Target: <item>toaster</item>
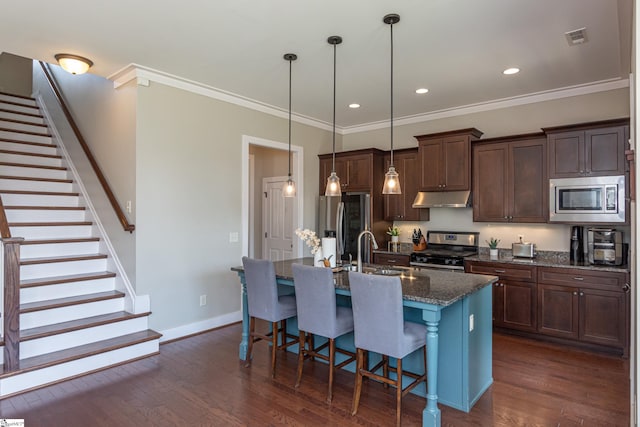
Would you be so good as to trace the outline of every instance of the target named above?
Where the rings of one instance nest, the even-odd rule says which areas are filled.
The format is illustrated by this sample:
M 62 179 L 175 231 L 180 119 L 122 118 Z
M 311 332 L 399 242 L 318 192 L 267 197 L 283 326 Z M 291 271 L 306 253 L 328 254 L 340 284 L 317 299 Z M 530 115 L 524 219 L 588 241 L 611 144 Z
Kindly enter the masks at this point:
M 532 243 L 519 242 L 517 243 L 512 243 L 512 253 L 513 257 L 528 258 L 534 258 L 536 255 L 536 245 Z

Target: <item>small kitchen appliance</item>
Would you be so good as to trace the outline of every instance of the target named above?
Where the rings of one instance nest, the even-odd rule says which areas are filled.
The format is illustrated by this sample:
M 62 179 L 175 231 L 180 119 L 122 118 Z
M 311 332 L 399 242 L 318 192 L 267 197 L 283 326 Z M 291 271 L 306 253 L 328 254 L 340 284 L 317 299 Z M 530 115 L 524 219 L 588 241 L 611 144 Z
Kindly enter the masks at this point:
M 416 267 L 420 267 L 464 272 L 464 258 L 478 254 L 478 248 L 479 232 L 473 232 L 427 231 L 427 249 L 422 251 L 414 251 L 410 257 L 410 265 Z
M 603 265 L 622 265 L 624 260 L 624 248 L 622 232 L 611 228 L 589 228 L 587 233 L 588 235 L 588 258 L 590 264 Z
M 521 237 L 518 243 L 512 243 L 512 256 L 518 258 L 535 258 L 537 254 L 536 249 L 536 245 L 532 243 L 528 242 L 523 242 Z
M 584 228 L 581 226 L 572 226 L 571 230 L 570 251 L 570 264 L 575 265 L 580 264 L 584 262 Z

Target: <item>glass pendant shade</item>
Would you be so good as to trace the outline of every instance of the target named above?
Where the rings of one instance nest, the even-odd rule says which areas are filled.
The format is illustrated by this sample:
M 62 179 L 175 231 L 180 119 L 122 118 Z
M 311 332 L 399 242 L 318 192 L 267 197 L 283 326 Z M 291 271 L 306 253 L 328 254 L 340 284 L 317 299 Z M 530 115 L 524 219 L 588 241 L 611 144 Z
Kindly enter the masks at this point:
M 397 174 L 394 166 L 390 166 L 389 169 L 385 175 L 385 180 L 384 182 L 382 194 L 388 195 L 393 194 L 402 194 L 401 189 L 398 172 Z
M 341 187 L 340 180 L 335 171 L 332 171 L 330 175 L 327 180 L 327 184 L 325 192 L 325 196 L 341 196 Z
M 296 187 L 295 183 L 289 175 L 289 179 L 286 182 L 283 187 L 283 193 L 284 197 L 295 197 L 296 195 Z

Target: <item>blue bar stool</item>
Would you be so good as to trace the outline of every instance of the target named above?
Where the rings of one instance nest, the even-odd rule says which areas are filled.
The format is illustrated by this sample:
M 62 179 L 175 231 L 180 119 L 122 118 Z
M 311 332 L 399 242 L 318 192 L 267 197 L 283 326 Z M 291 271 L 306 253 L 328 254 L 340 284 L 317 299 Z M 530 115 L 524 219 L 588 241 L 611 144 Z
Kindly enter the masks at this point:
M 401 398 L 422 382 L 426 382 L 426 325 L 404 321 L 401 280 L 398 276 L 384 276 L 349 272 L 349 282 L 351 293 L 354 322 L 354 338 L 357 356 L 355 385 L 352 409 L 352 416 L 357 413 L 361 393 L 363 376 L 383 382 L 384 386 L 392 385 L 396 387 L 396 425 L 401 426 Z M 424 362 L 424 371 L 421 375 L 402 370 L 402 359 L 422 347 Z M 375 352 L 382 355 L 382 361 L 371 369 L 365 369 L 365 351 Z M 402 375 L 413 378 L 412 382 L 403 390 Z M 396 369 L 389 365 L 389 356 L 396 359 Z M 396 380 L 389 378 L 389 370 L 396 372 Z M 383 369 L 383 376 L 375 373 L 381 368 Z
M 271 340 L 271 376 L 275 379 L 276 365 L 276 350 L 284 349 L 299 342 L 297 336 L 286 333 L 286 319 L 296 316 L 296 301 L 293 295 L 278 296 L 278 289 L 273 261 L 268 260 L 261 260 L 242 257 L 247 292 L 248 312 L 250 318 L 249 327 L 249 344 L 244 367 L 250 367 L 254 342 L 261 340 Z M 255 318 L 270 322 L 272 327 L 271 333 L 262 334 L 255 331 Z M 280 345 L 278 345 L 278 331 L 281 335 Z M 293 339 L 287 342 L 287 338 Z M 277 326 L 280 321 L 281 327 Z
M 301 344 L 298 357 L 297 378 L 295 387 L 299 387 L 302 376 L 304 360 L 308 358 L 319 358 L 328 362 L 329 366 L 329 378 L 327 403 L 331 403 L 335 368 L 339 369 L 355 360 L 355 353 L 336 348 L 335 339 L 354 330 L 354 322 L 351 308 L 347 307 L 337 306 L 335 289 L 332 270 L 328 268 L 322 268 L 293 263 L 292 267 L 298 315 L 299 340 Z M 313 335 L 325 337 L 329 340 L 318 347 L 314 345 Z M 343 353 L 349 357 L 335 366 L 335 352 Z M 328 355 L 320 353 L 323 349 L 328 348 Z

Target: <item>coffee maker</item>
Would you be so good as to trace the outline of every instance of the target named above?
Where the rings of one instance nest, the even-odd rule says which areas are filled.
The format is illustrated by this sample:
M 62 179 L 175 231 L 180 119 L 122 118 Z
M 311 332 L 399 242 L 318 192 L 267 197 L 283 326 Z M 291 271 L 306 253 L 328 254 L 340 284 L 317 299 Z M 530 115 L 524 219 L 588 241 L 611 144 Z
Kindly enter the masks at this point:
M 588 258 L 590 264 L 607 265 L 622 265 L 624 260 L 624 249 L 622 232 L 611 228 L 588 228 Z
M 579 265 L 584 263 L 584 245 L 583 240 L 584 234 L 584 230 L 582 226 L 573 226 L 571 229 L 570 254 L 570 263 L 573 265 Z

